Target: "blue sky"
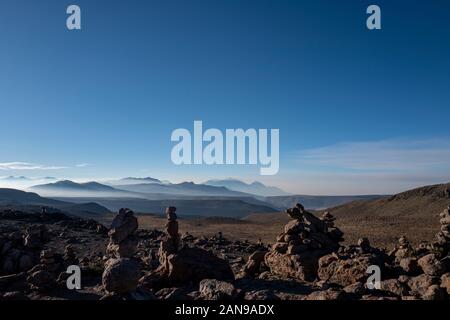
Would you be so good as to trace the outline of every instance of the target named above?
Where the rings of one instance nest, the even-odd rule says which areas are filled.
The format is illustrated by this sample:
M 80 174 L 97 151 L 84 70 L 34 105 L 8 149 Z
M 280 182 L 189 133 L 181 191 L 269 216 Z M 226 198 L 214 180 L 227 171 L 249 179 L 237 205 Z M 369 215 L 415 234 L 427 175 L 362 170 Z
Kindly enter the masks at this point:
M 313 1 L 193 0 L 181 1 L 43 0 L 39 1 L 3 0 L 0 4 L 0 112 L 3 121 L 0 127 L 0 176 L 14 175 L 41 176 L 86 180 L 130 176 L 148 176 L 175 181 L 190 180 L 200 182 L 209 178 L 236 177 L 248 181 L 257 180 L 282 187 L 293 193 L 325 194 L 390 193 L 425 184 L 450 181 L 449 135 L 450 99 L 450 5 L 445 1 Z M 177 128 L 192 128 L 194 120 L 202 120 L 205 128 L 280 128 L 280 172 L 277 176 L 261 177 L 256 166 L 174 166 L 170 159 L 170 133 Z M 66 6 L 77 3 L 82 9 L 82 31 L 68 31 L 65 26 Z M 366 7 L 375 3 L 382 9 L 382 30 L 370 31 L 366 28 Z

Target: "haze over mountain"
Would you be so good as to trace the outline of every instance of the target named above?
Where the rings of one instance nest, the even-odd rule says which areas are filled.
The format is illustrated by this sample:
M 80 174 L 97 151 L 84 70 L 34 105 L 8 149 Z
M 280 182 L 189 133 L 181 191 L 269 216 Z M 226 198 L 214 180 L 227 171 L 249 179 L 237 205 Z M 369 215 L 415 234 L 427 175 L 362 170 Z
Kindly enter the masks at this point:
M 116 189 L 110 186 L 105 185 L 95 182 L 78 183 L 68 180 L 64 180 L 53 183 L 38 185 L 29 188 L 29 190 L 39 193 L 41 196 L 52 197 L 123 197 L 138 196 L 125 191 Z
M 111 186 L 95 182 L 78 183 L 68 180 L 64 180 L 53 183 L 33 186 L 29 189 L 38 193 L 44 196 L 55 197 L 118 197 L 153 198 L 157 195 L 158 200 L 162 198 L 169 199 L 180 196 L 204 196 L 237 197 L 251 197 L 255 195 L 230 190 L 224 187 L 220 187 L 197 184 L 190 182 L 185 182 L 177 184 L 167 184 L 152 182 Z M 130 181 L 128 178 L 123 181 Z
M 116 186 L 125 185 L 138 184 L 142 184 L 146 183 L 150 184 L 154 183 L 159 184 L 163 184 L 163 182 L 158 179 L 150 177 L 146 177 L 142 178 L 138 177 L 127 177 L 121 179 L 104 181 L 103 183 L 107 185 Z
M 283 195 L 284 196 L 290 194 L 278 188 L 271 186 L 267 186 L 262 183 L 256 181 L 252 183 L 246 183 L 242 181 L 235 179 L 229 178 L 231 179 L 222 179 L 224 180 L 215 179 L 206 181 L 204 184 L 214 186 L 220 186 L 225 187 L 231 190 L 252 194 L 265 197 L 270 196 L 279 196 Z
M 254 202 L 239 198 L 221 198 L 207 197 L 205 198 L 177 199 L 165 200 L 152 200 L 133 198 L 57 198 L 61 200 L 69 200 L 73 202 L 82 203 L 88 201 L 93 201 L 113 211 L 117 211 L 121 208 L 129 208 L 138 213 L 143 214 L 163 214 L 167 206 L 176 206 L 178 216 L 205 217 L 224 217 L 241 218 L 253 213 L 272 213 L 277 212 L 277 210 L 263 203 Z
M 202 184 L 198 184 L 191 182 L 183 182 L 176 184 L 167 184 L 145 183 L 141 184 L 121 185 L 120 189 L 129 191 L 133 192 L 148 193 L 173 194 L 174 195 L 197 196 L 210 196 L 245 197 L 254 196 L 251 194 L 241 192 L 233 191 L 225 187 L 219 186 L 211 186 Z

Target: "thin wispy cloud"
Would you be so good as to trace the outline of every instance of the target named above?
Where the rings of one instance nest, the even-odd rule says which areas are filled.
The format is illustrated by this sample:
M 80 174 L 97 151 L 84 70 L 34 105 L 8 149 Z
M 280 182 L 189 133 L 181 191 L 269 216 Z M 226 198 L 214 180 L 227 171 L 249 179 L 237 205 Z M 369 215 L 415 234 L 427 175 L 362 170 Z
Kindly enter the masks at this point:
M 408 140 L 406 139 L 394 139 L 389 140 L 370 142 L 353 142 L 341 143 L 324 147 L 306 150 L 298 154 L 298 158 L 302 164 L 326 167 L 330 169 L 362 171 L 402 172 L 411 171 L 431 171 L 442 170 L 446 168 L 450 169 L 450 140 L 441 139 Z
M 0 170 L 54 170 L 65 169 L 69 167 L 64 166 L 60 166 L 46 165 L 33 163 L 23 162 L 3 162 L 5 163 L 0 163 Z
M 87 163 L 79 163 L 81 164 L 76 164 L 75 167 L 81 168 L 91 166 L 91 164 Z

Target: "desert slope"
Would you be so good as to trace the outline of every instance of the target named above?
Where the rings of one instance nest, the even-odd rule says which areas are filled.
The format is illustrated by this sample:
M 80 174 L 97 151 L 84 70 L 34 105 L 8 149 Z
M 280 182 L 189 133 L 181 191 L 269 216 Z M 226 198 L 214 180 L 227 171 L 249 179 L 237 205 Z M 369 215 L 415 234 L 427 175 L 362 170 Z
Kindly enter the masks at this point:
M 450 204 L 450 199 L 448 193 L 450 189 L 450 183 L 442 184 L 422 187 L 411 190 L 383 199 L 364 201 L 356 201 L 330 209 L 337 219 L 337 222 L 342 228 L 346 234 L 346 238 L 353 241 L 358 237 L 365 235 L 377 243 L 383 245 L 391 245 L 400 235 L 405 234 L 415 242 L 423 240 L 432 240 L 439 227 L 439 213 Z
M 344 231 L 346 243 L 356 243 L 359 237 L 367 237 L 374 244 L 378 246 L 392 247 L 401 235 L 406 235 L 414 244 L 424 240 L 431 241 L 439 229 L 439 215 L 450 203 L 449 191 L 450 183 L 422 187 L 400 193 L 386 198 L 371 200 L 355 201 L 328 209 L 336 218 L 336 224 Z M 285 214 L 276 213 L 263 215 L 259 214 L 251 215 L 245 218 L 246 221 L 267 225 L 268 230 L 277 229 L 273 226 L 282 226 L 289 220 Z M 316 212 L 321 215 L 323 210 Z

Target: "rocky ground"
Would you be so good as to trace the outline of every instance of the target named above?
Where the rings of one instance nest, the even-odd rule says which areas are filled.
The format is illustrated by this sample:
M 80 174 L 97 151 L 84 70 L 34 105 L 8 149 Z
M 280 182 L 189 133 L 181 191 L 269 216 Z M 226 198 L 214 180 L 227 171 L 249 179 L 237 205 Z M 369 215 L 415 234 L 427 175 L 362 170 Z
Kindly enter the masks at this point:
M 197 299 L 212 300 L 259 300 L 272 299 L 295 300 L 332 300 L 365 299 L 403 300 L 416 299 L 436 300 L 450 299 L 450 208 L 445 209 L 440 216 L 441 229 L 433 242 L 413 247 L 405 237 L 401 237 L 394 249 L 389 251 L 372 247 L 367 239 L 361 237 L 355 245 L 342 246 L 343 233 L 335 224 L 334 216 L 328 211 L 319 218 L 298 205 L 286 211 L 290 220 L 271 245 L 226 239 L 220 232 L 211 237 L 200 237 L 187 233 L 179 234 L 176 208 L 167 208 L 167 221 L 164 230 L 139 229 L 138 220 L 132 211 L 122 208 L 108 228 L 95 221 L 71 217 L 58 212 L 35 214 L 10 210 L 0 212 L 0 300 L 46 299 L 109 300 Z M 67 267 L 76 264 L 81 268 L 82 290 L 67 289 Z M 372 290 L 367 283 L 367 269 L 374 264 L 380 268 L 381 280 Z

